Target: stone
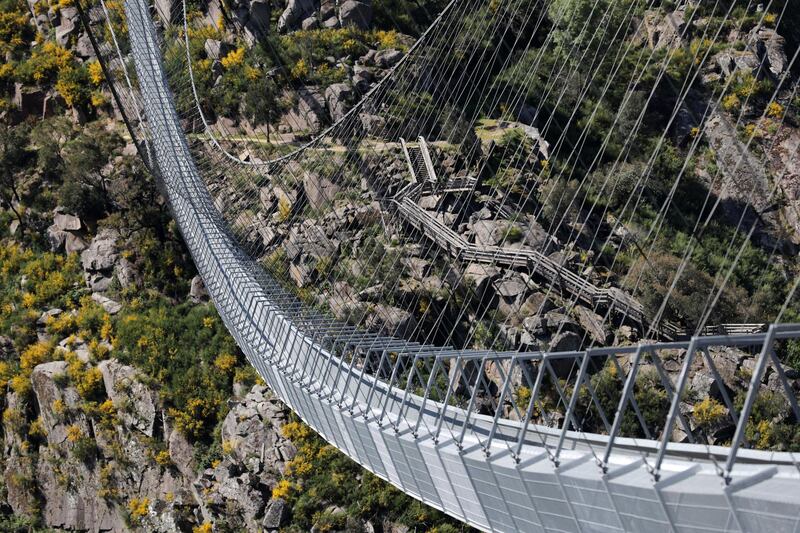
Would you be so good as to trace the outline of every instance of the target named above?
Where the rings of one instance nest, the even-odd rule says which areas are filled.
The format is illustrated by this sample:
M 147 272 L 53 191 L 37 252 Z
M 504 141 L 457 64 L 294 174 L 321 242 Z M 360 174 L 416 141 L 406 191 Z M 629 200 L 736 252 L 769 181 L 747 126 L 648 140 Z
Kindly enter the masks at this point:
M 356 63 L 353 67 L 353 71 L 352 82 L 356 89 L 362 94 L 366 93 L 370 86 L 375 80 L 375 75 L 372 67 L 367 67 Z
M 304 172 L 303 177 L 303 188 L 309 204 L 312 209 L 318 210 L 327 205 L 331 204 L 335 197 L 341 189 L 338 185 L 332 182 L 326 178 L 311 172 Z
M 403 55 L 401 51 L 394 49 L 384 49 L 375 53 L 373 59 L 374 64 L 380 68 L 385 69 L 391 68 L 395 65 L 402 59 Z
M 535 336 L 544 336 L 547 332 L 547 317 L 536 315 L 538 316 L 533 316 L 523 319 L 523 325 L 525 330 Z
M 358 29 L 365 30 L 370 28 L 372 20 L 372 11 L 371 0 L 346 0 L 339 5 L 339 22 L 342 27 L 354 27 Z
M 87 33 L 81 33 L 74 47 L 75 54 L 84 59 L 87 59 L 95 57 L 95 52 L 93 47 L 91 43 L 91 39 Z
M 112 282 L 112 278 L 101 273 L 86 273 L 84 276 L 88 288 L 94 293 L 107 291 L 110 287 Z
M 221 429 L 222 442 L 231 449 L 231 458 L 240 463 L 247 463 L 249 458 L 258 458 L 257 464 L 253 463 L 252 468 L 259 469 L 263 466 L 267 470 L 280 474 L 284 470 L 286 462 L 292 459 L 296 453 L 294 445 L 281 434 L 281 429 L 288 417 L 288 410 L 275 400 L 266 397 L 264 386 L 253 386 L 241 401 L 235 402 L 223 422 Z
M 42 313 L 37 320 L 37 326 L 41 328 L 46 326 L 50 319 L 54 318 L 58 316 L 63 313 L 63 310 L 59 308 L 52 308 Z
M 47 238 L 49 245 L 51 251 L 56 252 L 63 250 L 68 233 L 58 229 L 56 225 L 52 225 L 47 228 L 46 233 Z
M 170 26 L 174 22 L 178 20 L 179 16 L 182 16 L 182 4 L 176 0 L 155 0 L 155 7 L 157 13 L 166 27 Z
M 766 228 L 780 228 L 782 223 L 774 207 L 771 179 L 763 162 L 746 145 L 740 138 L 736 127 L 728 116 L 719 112 L 714 114 L 707 120 L 704 137 L 714 151 L 715 161 L 719 171 L 719 176 L 706 178 L 714 185 L 714 191 L 720 201 L 722 216 L 734 225 L 740 224 L 744 227 L 755 226 L 754 241 L 770 246 L 776 246 L 775 242 L 763 241 L 766 237 Z M 743 212 L 744 205 L 751 208 Z
M 531 220 L 529 224 L 523 228 L 523 232 L 522 243 L 527 246 L 536 250 L 544 254 L 550 253 L 556 246 L 558 244 L 555 238 L 551 235 L 535 221 Z
M 223 480 L 217 487 L 217 494 L 225 500 L 236 505 L 238 514 L 243 518 L 248 531 L 258 531 L 258 526 L 257 517 L 259 517 L 263 511 L 265 506 L 265 494 L 256 483 L 252 482 L 252 475 L 248 471 L 237 478 L 231 477 Z M 229 504 L 227 501 L 224 509 L 227 511 Z
M 732 74 L 736 67 L 732 53 L 726 50 L 727 51 L 722 51 L 714 55 L 712 59 L 721 73 L 722 76 L 726 78 Z
M 6 361 L 16 359 L 17 355 L 17 352 L 12 339 L 6 336 L 0 335 L 0 360 L 4 360 Z
M 657 10 L 649 10 L 645 13 L 643 24 L 649 46 L 654 49 L 671 48 L 678 46 L 681 42 L 681 35 L 685 27 L 685 13 L 683 9 L 679 9 L 664 16 Z
M 499 277 L 500 270 L 496 267 L 479 263 L 469 263 L 465 269 L 463 278 L 475 286 L 475 292 L 478 297 L 482 297 L 486 295 L 488 290 L 490 289 L 495 278 Z
M 68 254 L 75 253 L 79 253 L 85 250 L 88 246 L 85 240 L 79 235 L 75 233 L 69 232 L 65 232 L 64 251 Z
M 301 24 L 301 29 L 306 31 L 319 28 L 319 19 L 315 16 L 310 16 L 303 20 Z
M 256 41 L 262 40 L 267 35 L 271 20 L 271 12 L 270 3 L 266 0 L 250 0 L 248 13 L 249 17 L 245 26 L 245 33 L 248 41 L 251 45 Z
M 358 116 L 365 133 L 369 135 L 378 136 L 385 130 L 386 122 L 382 116 L 365 113 L 360 113 Z M 364 94 L 369 88 L 368 85 L 362 89 L 364 90 L 359 89 Z
M 311 133 L 311 134 L 319 132 L 325 123 L 325 117 L 327 113 L 325 107 L 325 99 L 317 87 L 309 86 L 303 86 L 296 89 L 297 102 L 281 119 L 281 123 L 285 125 L 292 131 L 296 132 Z
M 300 262 L 292 262 L 289 266 L 289 274 L 291 278 L 299 288 L 307 287 L 313 280 L 314 270 L 308 264 Z
M 563 331 L 552 338 L 550 342 L 550 352 L 558 352 L 575 351 L 580 349 L 581 339 L 576 333 L 569 331 Z
M 759 58 L 766 61 L 767 68 L 774 77 L 778 78 L 785 72 L 788 67 L 787 55 L 785 49 L 785 39 L 774 30 L 769 28 L 759 27 L 755 27 L 748 35 L 748 42 L 755 47 Z
M 149 437 L 153 437 L 159 402 L 157 394 L 141 382 L 138 378 L 138 374 L 135 368 L 122 364 L 115 359 L 100 361 L 97 368 L 101 371 L 107 396 L 112 400 L 122 421 L 128 428 L 137 430 Z
M 430 271 L 431 264 L 428 260 L 416 257 L 406 257 L 401 260 L 410 275 L 416 279 L 421 280 L 427 276 Z
M 508 316 L 516 315 L 519 311 L 521 306 L 521 300 L 527 290 L 527 285 L 519 274 L 514 273 L 506 277 L 493 282 L 494 287 L 499 299 L 497 308 L 503 315 Z
M 554 310 L 545 314 L 549 331 L 554 332 L 567 331 L 576 332 L 576 334 L 579 330 L 578 324 L 571 318 L 558 310 Z
M 673 136 L 679 144 L 687 143 L 691 138 L 694 128 L 699 128 L 700 122 L 688 106 L 684 103 L 682 103 L 679 108 L 672 126 L 672 130 Z
M 550 299 L 544 294 L 540 292 L 535 292 L 528 296 L 523 303 L 520 309 L 520 313 L 524 316 L 534 316 L 541 315 L 553 309 L 554 305 Z
M 499 295 L 506 298 L 516 298 L 524 293 L 527 289 L 527 285 L 521 276 L 513 274 L 505 278 L 495 281 L 494 286 Z
M 114 274 L 118 281 L 122 289 L 126 288 L 130 286 L 139 286 L 141 283 L 141 276 L 134 264 L 127 259 L 123 257 L 119 261 L 114 270 Z
M 117 235 L 113 232 L 106 230 L 97 234 L 87 249 L 82 252 L 81 257 L 81 262 L 85 271 L 107 271 L 112 269 L 118 257 L 116 245 Z
M 168 440 L 168 451 L 171 461 L 183 476 L 188 479 L 193 479 L 196 475 L 196 464 L 194 456 L 194 449 L 185 437 L 178 430 L 173 430 L 170 434 Z
M 748 50 L 733 52 L 732 57 L 736 69 L 741 71 L 748 72 L 755 74 L 760 74 L 761 66 L 761 61 L 756 54 Z
M 346 113 L 349 108 L 349 102 L 353 99 L 354 95 L 351 87 L 345 83 L 336 83 L 329 86 L 325 91 L 325 101 L 330 116 L 333 121 L 341 119 Z
M 339 17 L 336 16 L 336 12 L 334 10 L 333 16 L 322 19 L 322 27 L 328 29 L 333 29 L 339 27 Z
M 189 300 L 194 303 L 200 303 L 208 300 L 209 296 L 205 287 L 204 283 L 202 279 L 198 274 L 192 278 L 190 286 L 190 290 L 188 296 Z
M 583 306 L 578 305 L 574 307 L 574 312 L 580 325 L 589 335 L 594 341 L 600 345 L 605 345 L 609 336 L 609 332 L 606 327 L 603 319 L 604 318 Z
M 287 6 L 279 18 L 277 25 L 278 31 L 282 33 L 298 29 L 300 22 L 313 14 L 316 9 L 316 4 L 314 0 L 288 0 Z
M 83 225 L 79 217 L 66 213 L 57 211 L 54 215 L 53 219 L 53 223 L 56 228 L 62 231 L 80 231 Z
M 471 227 L 474 237 L 475 243 L 481 246 L 494 246 L 500 244 L 506 234 L 507 222 L 495 220 L 479 220 L 472 223 Z
M 61 414 L 53 412 L 53 405 L 56 400 L 60 400 L 68 408 L 76 408 L 82 401 L 73 387 L 61 388 L 56 382 L 56 376 L 66 375 L 67 363 L 63 361 L 55 361 L 35 366 L 31 375 L 31 383 L 45 428 L 47 432 L 47 440 L 49 444 L 56 445 L 62 444 L 66 439 L 66 427 Z M 88 434 L 85 417 L 79 416 L 72 421 Z
M 268 530 L 276 530 L 285 525 L 289 515 L 289 509 L 286 501 L 281 498 L 275 498 L 270 501 L 265 512 L 262 522 L 263 527 Z
M 97 293 L 93 293 L 91 297 L 93 301 L 97 303 L 108 313 L 112 315 L 117 314 L 122 308 L 122 304 L 109 298 Z
M 14 107 L 20 111 L 23 117 L 30 116 L 40 117 L 43 115 L 45 98 L 46 93 L 42 88 L 26 86 L 18 82 L 14 84 L 14 96 L 12 100 Z
M 413 333 L 417 324 L 415 317 L 406 310 L 383 304 L 377 304 L 373 306 L 373 312 L 368 316 L 365 324 L 368 329 L 386 335 L 402 338 Z
M 208 58 L 213 59 L 222 59 L 230 52 L 234 50 L 233 46 L 220 40 L 210 39 L 206 39 L 204 43 L 204 49 Z
M 70 18 L 64 17 L 62 12 L 61 23 L 56 27 L 55 34 L 55 39 L 58 44 L 65 47 L 69 45 L 70 37 L 74 35 L 78 32 L 78 24 Z

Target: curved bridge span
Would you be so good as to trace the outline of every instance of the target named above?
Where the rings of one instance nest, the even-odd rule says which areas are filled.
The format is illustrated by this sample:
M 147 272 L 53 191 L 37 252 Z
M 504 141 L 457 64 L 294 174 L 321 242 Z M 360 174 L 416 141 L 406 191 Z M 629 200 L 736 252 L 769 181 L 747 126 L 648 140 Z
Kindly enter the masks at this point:
M 112 76 L 118 101 L 149 165 L 162 185 L 188 247 L 218 311 L 249 360 L 273 390 L 312 428 L 358 463 L 418 499 L 480 529 L 490 531 L 571 532 L 608 531 L 697 532 L 800 531 L 800 472 L 797 454 L 753 450 L 745 447 L 747 424 L 766 371 L 775 374 L 785 394 L 787 408 L 800 418 L 795 394 L 774 351 L 776 342 L 800 337 L 800 325 L 773 325 L 764 333 L 736 336 L 695 337 L 685 341 L 557 353 L 460 350 L 414 343 L 342 324 L 302 304 L 243 250 L 215 204 L 192 152 L 167 79 L 157 29 L 146 0 L 125 0 L 125 13 L 136 82 L 135 89 Z M 724 395 L 737 426 L 729 447 L 703 444 L 680 408 L 693 363 L 703 360 L 713 367 L 710 351 L 721 347 L 739 348 L 755 354 L 749 393 L 736 405 Z M 646 422 L 633 396 L 637 373 L 647 365 L 660 378 L 654 383 L 669 400 L 669 412 L 656 428 Z M 614 409 L 601 406 L 587 376 L 595 363 L 609 361 L 628 376 L 620 381 L 619 402 Z M 540 426 L 536 419 L 546 387 L 560 400 L 564 419 Z M 593 405 L 607 430 L 602 434 L 583 432 L 577 414 L 585 403 Z M 493 410 L 479 407 L 489 367 L 500 379 Z M 672 378 L 662 370 L 661 354 L 682 352 L 681 370 Z M 529 393 L 524 398 L 511 392 L 512 375 L 526 384 Z M 624 426 L 637 423 L 644 437 L 634 438 Z M 100 59 L 118 53 L 95 43 Z M 566 363 L 575 370 L 564 377 L 560 370 Z M 685 442 L 672 442 L 673 436 L 682 430 Z

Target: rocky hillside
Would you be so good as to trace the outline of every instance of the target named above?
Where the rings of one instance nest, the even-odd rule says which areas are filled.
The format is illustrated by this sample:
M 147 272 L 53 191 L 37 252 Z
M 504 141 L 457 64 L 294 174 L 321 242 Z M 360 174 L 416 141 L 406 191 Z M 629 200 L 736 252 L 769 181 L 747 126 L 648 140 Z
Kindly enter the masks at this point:
M 461 531 L 466 529 L 386 485 L 328 446 L 288 412 L 259 381 L 216 316 L 152 178 L 140 166 L 72 1 L 0 1 L 0 92 L 0 394 L 2 405 L 0 529 L 104 531 Z M 692 224 L 677 215 L 669 218 L 649 264 L 639 261 L 639 243 L 688 156 L 690 177 L 676 193 L 681 206 L 702 211 L 699 201 L 710 190 L 723 210 L 699 242 L 700 258 L 688 267 L 690 283 L 678 286 L 668 316 L 689 326 L 695 323 L 728 242 L 737 236 L 731 226 L 745 213 L 757 229 L 721 302 L 720 320 L 771 317 L 797 273 L 799 102 L 789 89 L 767 105 L 768 91 L 784 76 L 797 80 L 788 63 L 797 48 L 797 34 L 742 6 L 727 34 L 709 50 L 710 58 L 669 130 L 639 217 L 621 216 L 647 160 L 645 150 L 634 150 L 616 175 L 616 194 L 604 194 L 601 186 L 613 165 L 610 158 L 580 170 L 586 197 L 603 207 L 604 216 L 586 209 L 569 210 L 564 225 L 555 225 L 562 195 L 577 191 L 575 181 L 557 177 L 568 164 L 549 152 L 556 134 L 531 123 L 536 105 L 561 118 L 552 102 L 538 100 L 542 84 L 531 87 L 524 106 L 491 110 L 465 134 L 480 145 L 480 165 L 445 143 L 432 142 L 436 169 L 447 179 L 481 180 L 470 199 L 434 189 L 414 199 L 418 207 L 472 245 L 539 251 L 599 287 L 617 287 L 630 271 L 647 280 L 635 294 L 651 311 L 660 304 Z M 366 158 L 357 176 L 297 169 L 300 182 L 263 184 L 246 194 L 217 182 L 210 184 L 219 206 L 237 214 L 231 222 L 243 242 L 307 301 L 384 333 L 410 337 L 434 326 L 433 315 L 451 319 L 453 339 L 433 339 L 484 348 L 565 350 L 587 345 L 638 341 L 646 332 L 622 321 L 610 324 L 590 305 L 576 305 L 521 268 L 454 264 L 406 226 L 384 227 L 385 199 L 408 179 L 399 147 L 384 139 L 382 156 Z M 397 64 L 442 3 L 350 0 L 341 2 L 214 1 L 189 4 L 194 27 L 190 37 L 194 65 L 209 120 L 245 136 L 260 131 L 276 141 L 273 151 L 287 150 L 335 121 Z M 726 444 L 733 431 L 725 396 L 739 402 L 754 363 L 751 354 L 735 350 L 711 351 L 720 379 L 698 358 L 682 413 L 712 443 Z M 642 29 L 619 42 L 675 59 L 671 82 L 693 73 L 687 50 L 705 49 L 701 31 L 722 17 L 698 3 L 660 2 L 658 8 L 638 14 Z M 767 373 L 748 441 L 763 449 L 799 449 L 800 439 L 773 373 Z M 634 101 L 653 89 L 658 101 L 646 114 L 655 126 L 637 138 L 637 146 L 649 147 L 667 126 L 665 117 L 677 95 L 665 84 L 638 89 Z M 592 382 L 607 413 L 613 411 L 629 360 L 621 358 L 593 371 Z M 649 423 L 663 419 L 668 399 L 660 393 L 654 366 L 642 370 L 635 397 Z M 800 390 L 800 349 L 780 346 L 792 387 Z M 464 317 L 449 298 L 463 277 L 475 298 Z M 156 1 L 165 32 L 175 31 L 179 3 Z M 386 120 L 378 111 L 358 115 L 367 137 L 382 130 Z M 537 422 L 558 425 L 561 415 L 551 390 Z M 590 128 L 585 150 L 593 155 L 607 131 L 602 121 Z M 526 156 L 503 169 L 493 152 L 521 149 Z M 670 376 L 677 372 L 685 354 L 677 352 L 662 362 Z M 734 88 L 713 114 L 705 111 L 726 84 Z M 512 67 L 492 74 L 497 84 L 513 86 Z M 529 396 L 521 376 L 514 376 L 514 398 Z M 774 202 L 761 201 L 776 183 L 782 192 Z M 530 60 L 526 50 L 511 50 L 515 64 Z M 610 113 L 623 97 L 616 93 L 600 112 Z M 601 420 L 589 415 L 585 430 L 601 430 Z M 265 51 L 268 44 L 281 52 L 281 66 Z M 608 249 L 593 245 L 594 234 L 607 236 Z M 500 370 L 489 365 L 488 377 L 500 386 Z M 191 110 L 194 101 L 179 93 L 178 105 Z M 570 43 L 571 28 L 553 28 Z M 247 197 L 259 199 L 258 209 L 243 204 Z M 602 257 L 620 252 L 620 264 Z M 522 212 L 510 217 L 504 202 Z M 554 51 L 547 61 L 564 60 Z M 512 418 L 511 404 L 500 406 Z
M 366 531 L 463 530 L 437 512 L 415 502 L 363 470 L 305 427 L 267 390 L 243 358 L 212 307 L 168 218 L 139 227 L 131 214 L 111 206 L 103 218 L 84 219 L 58 206 L 48 213 L 27 207 L 23 221 L 4 219 L 0 266 L 0 378 L 2 382 L 2 423 L 0 529 L 12 531 L 48 530 L 95 531 Z M 43 235 L 33 234 L 29 228 L 50 218 Z M 140 175 L 123 173 L 116 177 L 129 184 Z
M 0 402 L 2 409 L 0 460 L 0 530 L 5 531 L 297 531 L 465 531 L 464 527 L 409 498 L 358 467 L 304 426 L 266 389 L 245 360 L 213 309 L 152 179 L 141 166 L 119 117 L 73 2 L 11 1 L 0 3 L 0 47 L 6 60 L 0 70 Z M 350 1 L 337 8 L 335 25 L 348 24 L 352 17 L 370 18 L 368 5 Z M 247 36 L 266 3 L 234 7 Z M 376 60 L 385 69 L 394 59 L 386 52 Z M 297 20 L 284 16 L 286 32 L 297 27 Z

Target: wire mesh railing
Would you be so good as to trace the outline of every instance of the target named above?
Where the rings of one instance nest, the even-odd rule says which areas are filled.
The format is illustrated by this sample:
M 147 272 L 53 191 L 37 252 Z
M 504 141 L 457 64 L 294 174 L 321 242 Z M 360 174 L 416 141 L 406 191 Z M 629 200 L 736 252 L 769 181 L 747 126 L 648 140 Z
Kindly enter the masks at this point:
M 107 64 L 119 50 L 97 49 L 120 107 L 127 116 L 142 116 L 128 127 L 149 156 L 147 161 L 163 186 L 180 229 L 221 316 L 250 361 L 269 382 L 276 371 L 309 397 L 334 406 L 341 412 L 412 440 L 454 445 L 460 450 L 480 449 L 488 459 L 507 454 L 518 463 L 531 454 L 544 452 L 556 468 L 577 451 L 592 455 L 600 472 L 607 473 L 618 453 L 639 456 L 657 483 L 667 460 L 709 462 L 726 483 L 731 481 L 737 463 L 797 465 L 792 442 L 774 442 L 763 437 L 769 426 L 785 426 L 795 433 L 800 416 L 797 397 L 800 383 L 783 356 L 800 338 L 800 324 L 777 324 L 735 332 L 725 329 L 679 342 L 666 342 L 562 352 L 503 352 L 440 347 L 379 334 L 338 321 L 303 303 L 243 252 L 216 207 L 194 161 L 164 73 L 158 41 L 148 5 L 141 0 L 128 0 L 125 5 L 136 83 L 123 81 Z M 287 393 L 285 399 L 301 413 L 314 407 Z M 442 231 L 419 220 L 425 233 L 435 239 Z M 449 245 L 454 244 L 448 235 L 439 235 Z

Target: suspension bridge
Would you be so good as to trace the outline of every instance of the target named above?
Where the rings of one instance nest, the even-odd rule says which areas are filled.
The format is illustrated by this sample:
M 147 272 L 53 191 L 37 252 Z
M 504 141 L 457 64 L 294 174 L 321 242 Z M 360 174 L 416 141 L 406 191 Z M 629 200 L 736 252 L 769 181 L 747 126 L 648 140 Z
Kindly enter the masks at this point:
M 512 107 L 520 103 L 520 91 L 494 90 L 476 68 L 512 69 L 506 79 L 526 79 L 535 70 L 548 71 L 542 93 L 558 102 L 566 99 L 564 77 L 580 63 L 596 64 L 597 46 L 575 46 L 573 61 L 547 66 L 535 52 L 552 44 L 545 19 L 558 18 L 541 2 L 509 2 L 493 8 L 481 26 L 465 15 L 485 4 L 477 0 L 452 0 L 412 47 L 338 119 L 307 142 L 276 158 L 250 144 L 250 159 L 235 155 L 242 138 L 214 118 L 196 81 L 186 3 L 178 20 L 165 20 L 144 0 L 125 0 L 123 11 L 82 3 L 81 14 L 118 106 L 146 164 L 158 180 L 216 308 L 248 359 L 278 396 L 323 437 L 361 465 L 417 499 L 485 531 L 672 531 L 800 531 L 800 455 L 788 449 L 760 449 L 752 418 L 766 396 L 780 408 L 767 422 L 800 420 L 795 373 L 778 356 L 800 333 L 798 324 L 711 325 L 706 322 L 717 298 L 709 298 L 703 320 L 687 331 L 658 315 L 649 315 L 634 296 L 639 281 L 597 284 L 590 277 L 591 256 L 576 268 L 557 261 L 542 248 L 475 244 L 456 228 L 480 185 L 478 177 L 442 175 L 424 139 L 431 136 L 459 146 L 467 169 L 487 165 L 480 143 L 464 132 L 500 97 Z M 270 224 L 287 226 L 323 212 L 338 222 L 336 204 L 349 189 L 365 204 L 377 205 L 387 244 L 403 229 L 432 270 L 441 269 L 438 306 L 418 294 L 398 305 L 422 315 L 403 333 L 370 327 L 401 284 L 400 279 L 378 280 L 377 264 L 390 260 L 388 271 L 401 269 L 402 253 L 390 254 L 391 243 L 374 249 L 349 265 L 372 283 L 371 306 L 359 306 L 355 296 L 338 313 L 287 283 L 291 263 L 275 260 L 275 239 L 252 240 L 250 229 Z M 465 322 L 503 322 L 455 265 L 525 272 L 540 291 L 563 303 L 562 317 L 578 307 L 591 311 L 602 325 L 633 325 L 647 341 L 608 345 L 586 339 L 572 350 L 521 349 L 496 341 L 482 343 L 454 332 Z M 723 411 L 715 423 L 728 429 L 724 438 L 714 438 L 708 428 L 696 422 L 689 404 L 713 395 Z M 484 32 L 533 53 L 525 67 L 509 64 L 510 55 L 462 37 Z M 367 138 L 399 144 L 397 172 L 363 186 L 352 175 L 389 167 L 390 149 L 376 150 Z M 496 186 L 493 220 L 531 204 Z M 604 16 L 595 36 L 630 30 L 636 19 L 629 11 L 618 20 Z M 262 199 L 263 188 L 305 188 L 305 196 L 274 202 Z M 720 354 L 739 358 L 736 377 L 744 386 L 735 396 Z M 559 138 L 549 153 L 568 153 L 587 139 L 583 134 L 576 139 Z M 423 191 L 451 200 L 455 213 L 443 204 L 420 207 Z M 608 83 L 637 83 L 644 72 L 615 72 Z M 553 113 L 540 119 L 542 132 L 566 130 Z M 410 97 L 424 88 L 442 103 L 426 107 Z M 658 77 L 667 71 L 669 61 L 652 54 L 647 60 Z M 363 116 L 381 116 L 382 132 L 366 131 Z M 590 230 L 593 249 L 615 231 Z M 698 367 L 712 384 L 697 398 Z M 581 199 L 566 193 L 559 203 L 565 213 Z M 652 225 L 658 234 L 675 187 Z M 521 147 L 504 148 L 503 161 L 519 159 Z M 547 233 L 555 236 L 565 220 L 556 213 Z M 688 86 L 679 91 L 673 119 L 690 93 Z M 718 298 L 728 278 L 723 270 L 713 285 Z M 629 141 L 644 120 L 640 115 L 625 133 Z M 641 173 L 639 191 L 647 188 L 650 168 Z M 469 100 L 468 112 L 444 104 Z M 655 416 L 650 398 L 660 398 Z M 532 30 L 514 33 L 521 23 Z

